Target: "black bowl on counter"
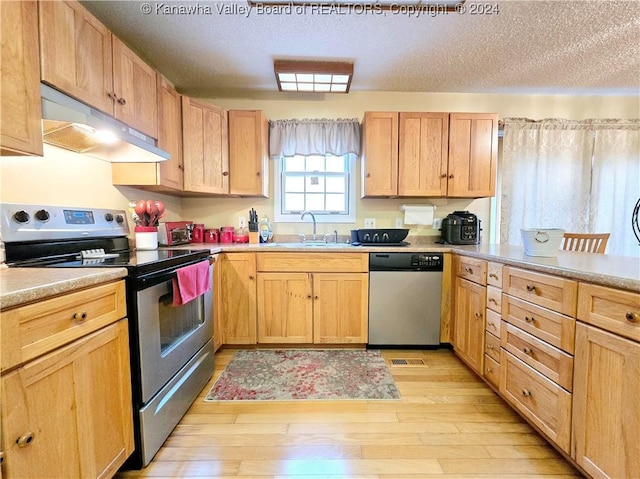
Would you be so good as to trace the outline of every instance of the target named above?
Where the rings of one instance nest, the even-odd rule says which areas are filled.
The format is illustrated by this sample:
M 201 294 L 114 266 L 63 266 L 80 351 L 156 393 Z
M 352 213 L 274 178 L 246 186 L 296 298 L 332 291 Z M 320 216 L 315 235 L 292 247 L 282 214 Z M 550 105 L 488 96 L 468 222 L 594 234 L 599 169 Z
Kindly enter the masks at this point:
M 409 229 L 392 228 L 394 229 L 363 229 L 351 230 L 351 238 L 352 242 L 358 242 L 363 244 L 372 243 L 400 243 L 406 238 L 409 232 Z

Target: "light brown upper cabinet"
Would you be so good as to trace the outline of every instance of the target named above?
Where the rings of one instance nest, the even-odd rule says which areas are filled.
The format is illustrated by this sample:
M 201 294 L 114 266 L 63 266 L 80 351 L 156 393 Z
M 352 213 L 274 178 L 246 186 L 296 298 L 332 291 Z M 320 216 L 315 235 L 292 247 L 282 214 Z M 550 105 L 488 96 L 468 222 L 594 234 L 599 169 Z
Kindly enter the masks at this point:
M 156 72 L 120 41 L 100 22 L 76 1 L 39 1 L 41 64 L 41 80 L 102 111 L 157 139 Z
M 498 114 L 470 113 L 428 113 L 366 112 L 363 125 L 362 197 L 387 196 L 428 197 L 485 197 L 494 195 L 497 157 Z
M 1 32 L 0 73 L 1 80 L 0 139 L 0 150 L 3 155 L 17 155 L 24 154 L 43 155 L 41 116 L 40 77 L 38 65 L 39 51 L 37 39 L 37 2 L 0 2 L 0 28 Z
M 174 88 L 162 75 L 157 74 L 158 112 L 158 147 L 168 152 L 171 158 L 157 163 L 112 163 L 112 179 L 114 185 L 126 185 L 135 186 L 145 190 L 162 191 L 170 194 L 183 191 L 183 167 L 182 125 L 181 96 Z
M 366 112 L 363 123 L 362 180 L 362 197 L 371 196 L 398 196 L 398 112 Z
M 114 93 L 117 97 L 114 102 L 114 111 L 115 117 L 132 127 L 155 138 L 158 138 L 158 127 L 156 77 L 156 72 L 116 37 L 112 35 L 113 69 L 113 74 Z
M 495 185 L 497 162 L 498 114 L 472 113 L 451 113 L 449 117 L 449 151 L 447 197 L 487 197 L 495 195 Z
M 263 112 L 258 110 L 230 110 L 228 114 L 229 126 L 229 169 L 230 173 L 229 186 L 229 193 L 233 195 L 268 197 L 268 122 Z
M 229 194 L 228 127 L 227 118 L 227 111 L 209 103 L 198 101 L 183 95 L 182 100 L 182 121 L 184 176 L 184 190 L 190 192 L 217 194 Z
M 447 170 L 449 117 L 449 113 L 399 113 L 399 149 L 398 196 L 447 196 Z

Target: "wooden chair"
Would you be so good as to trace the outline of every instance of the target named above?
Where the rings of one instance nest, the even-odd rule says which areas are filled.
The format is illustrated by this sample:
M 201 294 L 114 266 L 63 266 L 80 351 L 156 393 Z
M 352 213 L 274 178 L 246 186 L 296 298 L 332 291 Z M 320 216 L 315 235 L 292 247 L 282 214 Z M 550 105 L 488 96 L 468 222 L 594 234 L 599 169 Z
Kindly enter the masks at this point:
M 595 234 L 577 233 L 569 233 L 565 232 L 563 238 L 561 248 L 565 250 L 592 253 L 604 254 L 610 233 Z

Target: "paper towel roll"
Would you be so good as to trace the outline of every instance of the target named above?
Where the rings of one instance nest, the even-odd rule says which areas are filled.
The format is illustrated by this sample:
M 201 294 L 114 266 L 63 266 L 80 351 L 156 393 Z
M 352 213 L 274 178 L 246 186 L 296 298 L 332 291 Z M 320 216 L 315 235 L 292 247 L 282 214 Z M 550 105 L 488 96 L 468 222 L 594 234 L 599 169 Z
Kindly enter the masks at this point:
M 412 225 L 433 225 L 435 206 L 431 205 L 402 205 L 400 210 L 404 211 L 404 223 Z

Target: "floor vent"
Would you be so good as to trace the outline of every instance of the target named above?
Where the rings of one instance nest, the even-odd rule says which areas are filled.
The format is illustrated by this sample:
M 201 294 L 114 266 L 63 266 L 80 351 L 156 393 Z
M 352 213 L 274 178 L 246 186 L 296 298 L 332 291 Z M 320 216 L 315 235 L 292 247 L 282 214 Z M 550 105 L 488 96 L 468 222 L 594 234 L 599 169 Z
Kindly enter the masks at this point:
M 392 358 L 390 361 L 392 366 L 426 366 L 423 359 L 417 358 Z

